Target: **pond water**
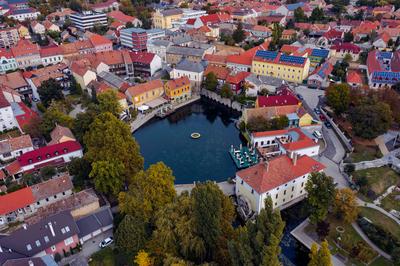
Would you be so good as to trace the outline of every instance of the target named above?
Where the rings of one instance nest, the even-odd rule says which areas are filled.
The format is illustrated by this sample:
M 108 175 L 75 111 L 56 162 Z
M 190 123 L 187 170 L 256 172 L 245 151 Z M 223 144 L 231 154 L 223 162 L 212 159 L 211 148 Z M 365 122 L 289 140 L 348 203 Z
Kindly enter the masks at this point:
M 135 132 L 133 135 L 140 145 L 142 154 L 145 160 L 145 168 L 158 161 L 162 161 L 173 170 L 176 184 L 192 183 L 194 181 L 204 181 L 208 180 L 223 181 L 234 176 L 237 169 L 228 152 L 231 145 L 238 146 L 246 143 L 234 125 L 240 114 L 208 100 L 203 99 L 197 102 L 178 110 L 173 114 L 163 119 L 154 119 Z M 289 234 L 290 232 L 305 219 L 302 210 L 302 203 L 295 205 L 281 213 L 286 225 L 281 245 L 282 250 L 281 259 L 285 266 L 298 265 L 308 265 L 308 250 Z M 193 139 L 189 136 L 195 131 L 201 134 L 200 139 Z
M 158 161 L 162 161 L 173 170 L 176 184 L 194 183 L 192 181 L 204 181 L 208 180 L 225 181 L 230 177 L 234 177 L 236 170 L 235 165 L 228 152 L 231 145 L 238 146 L 243 142 L 240 133 L 235 126 L 235 121 L 239 118 L 239 113 L 230 110 L 230 109 L 204 99 L 199 101 L 188 106 L 183 107 L 164 119 L 154 119 L 135 132 L 134 136 L 141 148 L 141 153 L 145 160 L 145 168 Z M 191 139 L 192 132 L 197 132 L 201 134 L 201 138 L 195 139 Z

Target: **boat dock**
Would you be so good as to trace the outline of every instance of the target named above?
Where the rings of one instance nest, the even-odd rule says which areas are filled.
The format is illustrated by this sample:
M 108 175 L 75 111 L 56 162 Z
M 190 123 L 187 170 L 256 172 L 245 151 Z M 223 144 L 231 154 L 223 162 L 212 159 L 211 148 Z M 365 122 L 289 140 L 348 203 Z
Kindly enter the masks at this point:
M 249 167 L 258 163 L 259 160 L 258 155 L 255 149 L 251 147 L 249 148 L 245 146 L 240 145 L 239 149 L 234 148 L 232 144 L 230 151 L 229 152 L 236 165 L 238 169 L 241 169 Z

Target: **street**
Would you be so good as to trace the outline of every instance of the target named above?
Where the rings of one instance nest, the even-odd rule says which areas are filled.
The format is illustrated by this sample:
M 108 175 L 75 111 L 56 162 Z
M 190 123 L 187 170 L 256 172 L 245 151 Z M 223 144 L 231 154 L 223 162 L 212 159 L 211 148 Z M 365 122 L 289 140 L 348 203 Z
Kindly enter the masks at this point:
M 100 250 L 99 243 L 103 240 L 108 237 L 113 236 L 113 230 L 111 229 L 99 235 L 98 235 L 92 239 L 91 239 L 84 243 L 82 247 L 82 251 L 77 254 L 74 255 L 63 259 L 60 263 L 60 265 L 68 265 L 68 264 L 72 266 L 85 266 L 89 264 L 87 262 L 89 257 Z

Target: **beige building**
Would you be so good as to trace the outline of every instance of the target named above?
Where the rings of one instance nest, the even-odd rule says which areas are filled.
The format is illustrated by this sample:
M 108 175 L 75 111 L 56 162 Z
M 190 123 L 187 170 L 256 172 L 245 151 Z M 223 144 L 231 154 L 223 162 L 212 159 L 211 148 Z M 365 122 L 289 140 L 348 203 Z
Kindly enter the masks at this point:
M 133 103 L 133 104 L 136 108 L 160 97 L 164 94 L 163 82 L 162 81 L 157 79 L 158 80 L 154 80 L 128 88 L 125 93 L 129 101 Z
M 168 9 L 166 10 L 156 10 L 156 11 L 153 15 L 153 22 L 154 28 L 164 29 L 168 29 L 173 28 L 173 27 L 172 23 L 179 20 L 182 16 L 182 10 L 178 9 Z
M 15 27 L 11 28 L 0 29 L 0 48 L 11 48 L 11 47 L 16 45 L 19 39 L 19 34 L 17 28 L 13 28 Z

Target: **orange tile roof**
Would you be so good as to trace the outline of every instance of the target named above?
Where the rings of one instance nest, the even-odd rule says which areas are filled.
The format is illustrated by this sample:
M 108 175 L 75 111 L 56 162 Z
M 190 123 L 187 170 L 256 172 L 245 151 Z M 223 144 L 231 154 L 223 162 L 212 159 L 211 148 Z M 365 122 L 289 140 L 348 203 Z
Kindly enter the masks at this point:
M 190 85 L 190 81 L 187 76 L 184 76 L 180 78 L 167 81 L 166 86 L 173 90 L 179 88 L 183 87 L 184 86 Z
M 206 54 L 204 57 L 204 59 L 208 61 L 209 63 L 213 63 L 224 64 L 222 65 L 226 64 L 227 56 L 222 55 L 210 54 Z
M 16 160 L 6 166 L 5 169 L 8 173 L 10 175 L 14 175 L 20 172 L 21 171 L 21 167 L 18 161 Z
M 231 71 L 227 68 L 218 66 L 208 65 L 204 73 L 204 77 L 205 76 L 211 72 L 213 72 L 217 77 L 217 79 L 224 80 L 227 78 L 230 72 Z
M 90 41 L 93 45 L 94 46 L 107 45 L 107 44 L 112 45 L 112 42 L 108 39 L 103 36 L 96 34 L 92 34 L 89 39 L 90 39 Z
M 362 80 L 360 73 L 358 71 L 350 70 L 347 75 L 347 82 L 350 83 L 361 84 L 363 83 Z
M 15 151 L 16 150 L 22 149 L 24 148 L 33 147 L 32 141 L 30 136 L 28 135 L 20 135 L 22 136 L 15 137 L 8 140 L 11 146 L 11 149 Z
M 304 175 L 314 172 L 323 170 L 325 166 L 317 161 L 305 155 L 298 158 L 296 165 L 286 154 L 273 159 L 266 163 L 262 162 L 256 165 L 237 172 L 236 175 L 238 176 L 251 187 L 260 194 L 264 193 Z
M 159 79 L 155 80 L 153 80 L 148 82 L 133 86 L 128 88 L 127 91 L 130 95 L 132 97 L 143 93 L 149 91 L 159 88 L 163 88 L 163 84 L 161 80 Z
M 0 196 L 0 215 L 4 215 L 22 208 L 34 203 L 35 201 L 31 188 L 27 187 L 26 187 L 11 193 L 10 193 Z

